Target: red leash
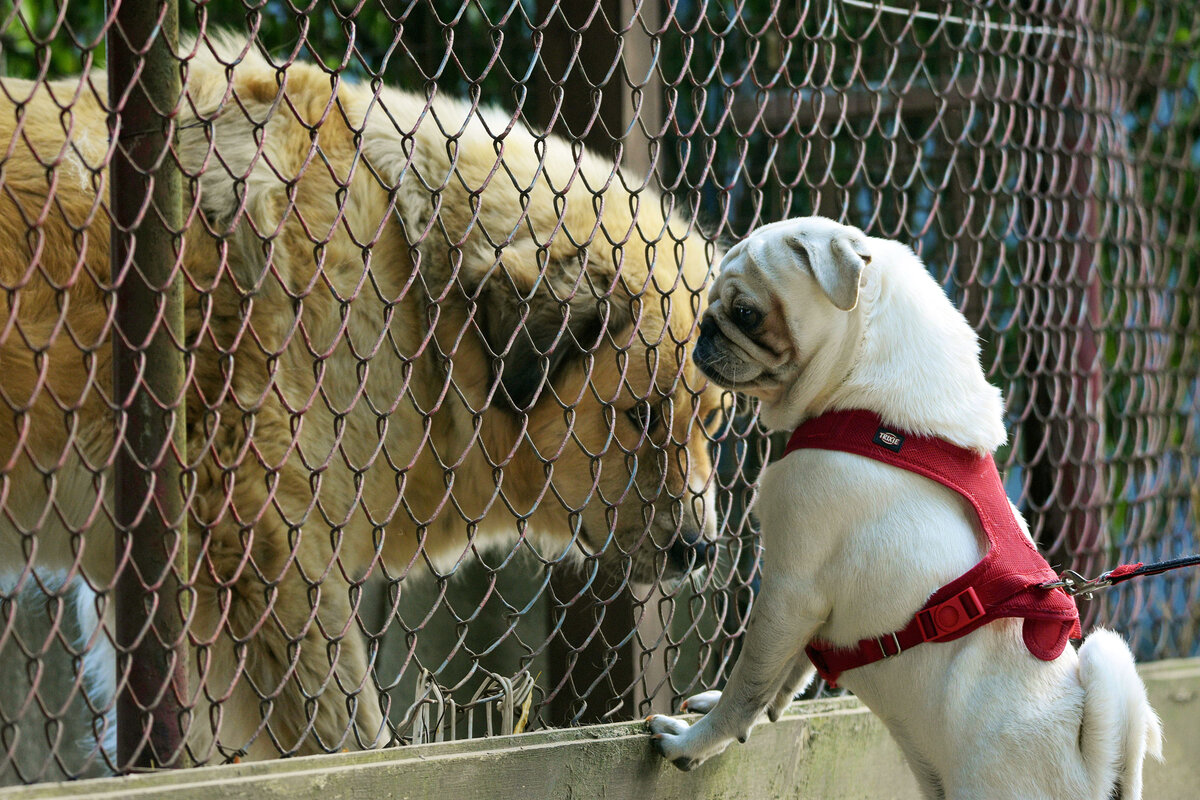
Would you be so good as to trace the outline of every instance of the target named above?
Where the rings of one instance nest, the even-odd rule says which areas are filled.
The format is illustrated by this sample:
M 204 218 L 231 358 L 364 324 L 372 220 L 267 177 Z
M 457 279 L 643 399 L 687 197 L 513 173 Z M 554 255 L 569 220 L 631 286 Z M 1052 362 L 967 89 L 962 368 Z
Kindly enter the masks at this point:
M 1072 570 L 1063 570 L 1058 580 L 1041 584 L 1042 589 L 1062 588 L 1069 596 L 1086 596 L 1092 593 L 1138 577 L 1160 574 L 1171 570 L 1200 565 L 1200 554 L 1147 564 L 1139 563 L 1121 565 L 1100 575 L 1094 579 L 1089 579 Z

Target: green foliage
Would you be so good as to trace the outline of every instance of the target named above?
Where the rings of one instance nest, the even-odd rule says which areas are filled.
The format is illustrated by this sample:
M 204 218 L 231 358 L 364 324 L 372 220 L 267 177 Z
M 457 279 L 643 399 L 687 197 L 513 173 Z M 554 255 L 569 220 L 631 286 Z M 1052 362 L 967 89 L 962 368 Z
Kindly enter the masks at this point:
M 497 97 L 511 96 L 520 82 L 529 78 L 534 64 L 531 41 L 533 29 L 526 13 L 537 3 L 514 0 L 472 0 L 461 7 L 436 0 L 409 2 L 402 0 L 311 2 L 303 3 L 244 0 L 209 0 L 180 3 L 180 26 L 185 34 L 222 31 L 255 36 L 260 45 L 280 63 L 298 58 L 323 64 L 327 69 L 363 79 L 380 78 L 399 85 L 464 93 L 476 89 Z M 22 0 L 0 19 L 0 69 L 5 75 L 24 78 L 59 77 L 104 65 L 105 0 L 56 0 L 51 4 Z

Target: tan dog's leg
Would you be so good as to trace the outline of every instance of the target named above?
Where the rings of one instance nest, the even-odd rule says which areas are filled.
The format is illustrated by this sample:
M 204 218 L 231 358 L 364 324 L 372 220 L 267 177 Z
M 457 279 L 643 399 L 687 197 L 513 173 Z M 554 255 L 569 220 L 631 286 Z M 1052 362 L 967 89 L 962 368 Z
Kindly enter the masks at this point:
M 213 632 L 210 646 L 200 648 L 192 677 L 193 691 L 200 689 L 212 708 L 198 708 L 189 739 L 197 758 L 215 757 L 207 750 L 215 737 L 221 755 L 251 760 L 375 747 L 387 741 L 377 690 L 368 672 L 364 640 L 352 618 L 346 584 L 326 574 L 318 593 L 294 566 L 269 591 L 258 579 L 243 579 L 231 593 L 201 592 L 195 630 Z
M 365 640 L 354 616 L 346 574 L 355 574 L 327 527 L 317 520 L 300 529 L 288 524 L 281 509 L 304 502 L 305 475 L 281 472 L 273 499 L 265 490 L 271 484 L 249 460 L 240 467 L 227 504 L 222 475 L 212 462 L 202 462 L 198 470 L 192 545 L 199 562 L 195 614 L 191 632 L 194 648 L 192 691 L 201 693 L 190 739 L 199 758 L 211 757 L 207 750 L 214 737 L 222 753 L 252 760 L 377 746 L 384 729 L 377 690 L 368 671 Z M 234 455 L 220 454 L 227 463 L 237 461 Z
M 285 726 L 271 725 L 281 742 L 305 754 L 377 747 L 384 732 L 378 692 L 368 669 L 364 638 L 351 609 L 348 584 L 336 577 L 336 566 L 321 579 L 316 620 L 307 623 L 301 640 L 294 646 L 292 638 L 283 643 L 288 653 L 296 647 L 295 679 L 288 682 L 286 695 L 281 695 L 279 714 Z M 286 742 L 284 737 L 298 733 L 302 724 L 311 725 L 312 734 L 302 741 Z M 313 594 L 307 580 L 300 585 L 310 599 Z
M 716 704 L 707 715 L 693 725 L 671 717 L 655 715 L 648 720 L 656 749 L 680 769 L 689 770 L 720 753 L 735 739 L 744 742 L 762 712 L 782 694 L 793 690 L 797 677 L 796 661 L 802 649 L 824 620 L 806 617 L 797 612 L 805 606 L 789 593 L 774 592 L 764 582 L 764 588 L 752 610 L 742 651 L 725 688 Z

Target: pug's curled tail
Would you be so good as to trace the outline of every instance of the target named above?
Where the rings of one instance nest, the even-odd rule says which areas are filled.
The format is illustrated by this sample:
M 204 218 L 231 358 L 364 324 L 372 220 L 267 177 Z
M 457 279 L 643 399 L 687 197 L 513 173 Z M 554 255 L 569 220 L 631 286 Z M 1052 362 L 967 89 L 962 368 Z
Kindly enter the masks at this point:
M 1100 629 L 1090 634 L 1079 650 L 1079 676 L 1085 695 L 1079 745 L 1082 759 L 1097 797 L 1118 797 L 1122 800 L 1139 800 L 1142 796 L 1142 765 L 1147 754 L 1162 760 L 1162 736 L 1161 723 L 1149 703 L 1143 683 L 1136 671 L 1133 656 L 1123 639 L 1112 631 Z

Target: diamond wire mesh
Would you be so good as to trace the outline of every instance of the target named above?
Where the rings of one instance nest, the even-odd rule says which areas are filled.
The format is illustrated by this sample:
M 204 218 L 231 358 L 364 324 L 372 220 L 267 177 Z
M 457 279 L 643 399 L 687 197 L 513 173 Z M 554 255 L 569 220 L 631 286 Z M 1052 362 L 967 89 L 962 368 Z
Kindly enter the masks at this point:
M 181 4 L 183 85 L 164 157 L 183 171 L 185 228 L 173 236 L 186 299 L 187 450 L 163 451 L 182 468 L 189 556 L 175 561 L 182 592 L 157 598 L 178 608 L 189 631 L 187 688 L 180 699 L 186 750 L 158 754 L 159 763 L 213 762 L 529 729 L 661 710 L 728 673 L 756 581 L 753 484 L 771 449 L 749 404 L 702 390 L 685 356 L 717 250 L 765 221 L 818 212 L 912 244 L 983 337 L 987 374 L 1005 390 L 1011 444 L 999 455 L 1009 488 L 1054 563 L 1091 573 L 1121 561 L 1160 559 L 1197 550 L 1200 368 L 1195 215 L 1200 158 L 1200 12 L 1175 3 L 1066 0 L 895 4 L 842 0 L 807 3 L 398 2 L 293 5 Z M 4 326 L 0 326 L 3 598 L 0 774 L 9 783 L 118 772 L 135 764 L 113 744 L 115 698 L 134 676 L 113 622 L 117 530 L 111 471 L 124 436 L 112 383 L 113 289 L 108 125 L 123 109 L 96 71 L 113 21 L 94 0 L 11 5 L 1 19 L 0 189 Z M 1137 582 L 1085 605 L 1086 622 L 1120 629 L 1142 659 L 1196 655 L 1198 576 L 1180 572 Z M 722 537 L 704 572 L 669 581 L 700 554 L 681 543 L 719 518 Z

